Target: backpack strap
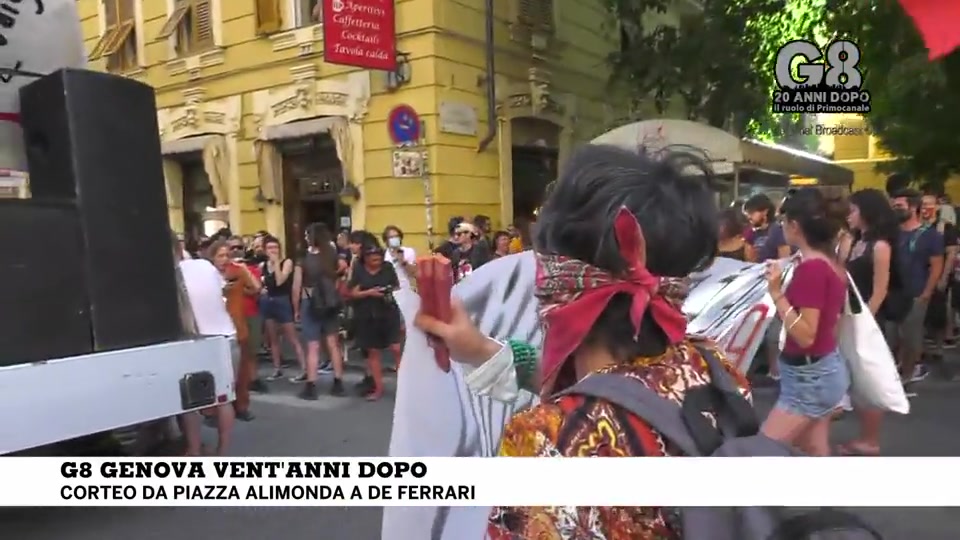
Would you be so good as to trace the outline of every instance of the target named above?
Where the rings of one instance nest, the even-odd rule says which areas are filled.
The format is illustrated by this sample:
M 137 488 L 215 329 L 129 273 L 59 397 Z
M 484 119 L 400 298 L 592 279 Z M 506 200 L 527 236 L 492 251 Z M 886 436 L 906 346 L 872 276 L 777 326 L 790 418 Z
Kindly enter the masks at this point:
M 568 395 L 581 395 L 602 399 L 622 408 L 644 420 L 652 428 L 674 444 L 687 456 L 698 457 L 703 455 L 688 431 L 682 415 L 681 407 L 638 382 L 621 375 L 605 373 L 589 375 L 571 387 L 555 395 L 557 397 Z
M 759 431 L 759 421 L 752 406 L 741 394 L 731 375 L 727 372 L 718 356 L 707 347 L 696 346 L 708 365 L 712 383 L 687 392 L 681 405 L 661 396 L 641 383 L 617 374 L 593 374 L 554 396 L 583 395 L 603 399 L 628 411 L 642 419 L 665 438 L 673 443 L 685 454 L 692 457 L 711 455 L 726 439 L 756 435 Z M 713 413 L 716 418 L 716 426 L 704 416 L 705 411 Z
M 752 405 L 742 394 L 732 375 L 726 370 L 721 360 L 714 350 L 702 344 L 693 343 L 707 364 L 710 373 L 711 384 L 687 391 L 681 408 L 684 421 L 690 433 L 703 453 L 710 455 L 728 439 L 753 436 L 759 432 L 760 422 Z M 703 413 L 712 413 L 717 421 L 715 426 Z

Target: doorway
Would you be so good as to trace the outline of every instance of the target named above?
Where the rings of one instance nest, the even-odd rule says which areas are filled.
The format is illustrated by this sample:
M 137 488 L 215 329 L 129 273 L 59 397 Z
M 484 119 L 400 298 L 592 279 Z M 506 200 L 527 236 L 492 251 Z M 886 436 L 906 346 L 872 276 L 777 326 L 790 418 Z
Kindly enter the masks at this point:
M 536 212 L 544 202 L 547 186 L 557 178 L 559 167 L 559 152 L 560 126 L 550 121 L 538 118 L 523 117 L 511 119 L 512 141 L 512 181 L 514 222 L 535 220 Z
M 199 153 L 184 154 L 179 162 L 181 167 L 183 193 L 182 206 L 185 237 L 197 240 L 210 234 L 209 229 L 220 224 L 219 216 L 217 210 L 213 190 Z
M 286 252 L 289 257 L 300 256 L 306 249 L 304 234 L 310 223 L 325 223 L 332 233 L 337 232 L 341 218 L 350 216 L 349 208 L 340 202 L 339 194 L 343 187 L 343 172 L 332 140 L 327 134 L 284 141 L 277 145 L 282 155 L 283 171 L 283 202 L 285 221 Z
M 523 146 L 514 146 L 512 150 L 513 200 L 514 220 L 522 219 L 533 220 L 537 210 L 543 203 L 547 186 L 556 179 L 558 172 L 558 150 L 554 148 Z

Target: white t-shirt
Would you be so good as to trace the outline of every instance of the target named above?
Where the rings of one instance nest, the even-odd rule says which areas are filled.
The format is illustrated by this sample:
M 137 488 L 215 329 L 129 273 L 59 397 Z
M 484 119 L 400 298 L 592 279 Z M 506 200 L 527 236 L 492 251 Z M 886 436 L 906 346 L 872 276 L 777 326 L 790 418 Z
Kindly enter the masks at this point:
M 412 289 L 407 273 L 397 264 L 395 262 L 392 249 L 387 248 L 385 254 L 384 259 L 395 266 L 398 277 L 399 284 L 401 290 Z M 403 258 L 408 264 L 415 264 L 416 260 L 416 253 L 414 249 L 406 246 L 401 246 Z
M 196 321 L 199 333 L 203 335 L 214 335 L 233 336 L 237 333 L 231 318 L 227 311 L 223 291 L 225 283 L 219 271 L 208 261 L 204 259 L 183 260 L 179 264 L 184 283 Z

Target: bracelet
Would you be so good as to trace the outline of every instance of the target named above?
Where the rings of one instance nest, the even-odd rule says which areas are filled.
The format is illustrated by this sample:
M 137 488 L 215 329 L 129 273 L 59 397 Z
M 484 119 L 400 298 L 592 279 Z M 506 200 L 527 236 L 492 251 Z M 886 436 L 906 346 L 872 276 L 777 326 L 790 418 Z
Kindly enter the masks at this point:
M 802 316 L 803 315 L 798 314 L 795 320 L 787 327 L 787 331 L 789 331 L 801 320 Z
M 517 383 L 519 388 L 536 393 L 538 390 L 535 385 L 535 377 L 539 355 L 537 349 L 528 343 L 521 341 L 511 339 L 506 341 L 513 354 L 514 361 L 513 362 L 517 377 Z
M 791 313 L 795 312 L 795 310 L 793 306 L 791 305 L 788 310 L 784 313 L 783 319 L 784 321 L 788 318 Z

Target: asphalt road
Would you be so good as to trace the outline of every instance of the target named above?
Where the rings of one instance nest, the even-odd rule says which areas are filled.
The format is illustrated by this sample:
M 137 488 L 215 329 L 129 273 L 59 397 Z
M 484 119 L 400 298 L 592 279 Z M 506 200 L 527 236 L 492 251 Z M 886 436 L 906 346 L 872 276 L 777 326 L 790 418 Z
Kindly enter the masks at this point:
M 376 540 L 379 536 L 381 510 L 374 508 L 323 508 L 301 509 L 248 508 L 182 508 L 160 509 L 119 508 L 77 509 L 38 508 L 34 509 L 0 509 L 1 537 L 16 540 L 90 540 L 123 539 L 137 540 L 206 539 L 253 540 Z M 276 382 L 272 393 L 257 397 L 254 404 L 255 421 L 238 424 L 232 454 L 240 456 L 381 456 L 387 449 L 393 401 L 389 398 L 370 404 L 356 397 L 340 398 L 324 396 L 315 402 L 302 402 L 295 397 L 295 386 L 285 382 Z M 897 456 L 960 456 L 960 430 L 955 419 L 960 406 L 960 382 L 932 381 L 920 383 L 910 417 L 890 418 L 884 438 L 885 454 Z M 891 540 L 952 540 L 960 537 L 960 509 L 943 509 L 857 510 Z M 851 435 L 855 427 L 852 417 L 834 423 L 838 441 Z M 766 409 L 775 395 L 771 389 L 758 389 L 758 404 Z M 910 475 L 909 468 L 892 473 Z M 213 440 L 214 432 L 207 429 L 206 436 Z M 360 375 L 349 374 L 354 381 Z

